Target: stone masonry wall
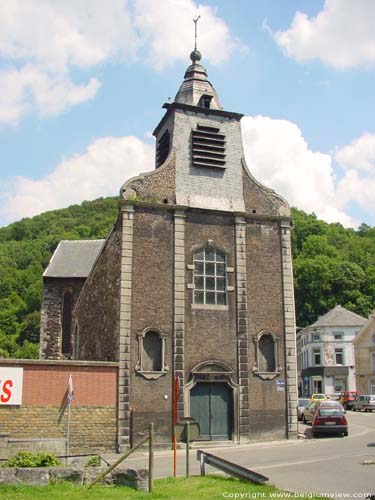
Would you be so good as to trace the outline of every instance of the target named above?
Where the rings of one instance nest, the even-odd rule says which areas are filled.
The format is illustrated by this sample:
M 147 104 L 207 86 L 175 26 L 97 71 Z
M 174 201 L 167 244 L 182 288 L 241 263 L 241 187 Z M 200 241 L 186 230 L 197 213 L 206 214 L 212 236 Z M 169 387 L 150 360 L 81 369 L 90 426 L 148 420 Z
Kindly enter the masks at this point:
M 287 429 L 286 412 L 286 392 L 277 390 L 276 381 L 280 378 L 286 380 L 285 364 L 283 303 L 280 228 L 278 222 L 247 221 L 247 254 L 246 258 L 247 274 L 248 318 L 249 344 L 249 367 L 250 371 L 249 388 L 250 423 L 250 433 L 249 437 L 251 440 L 285 438 Z M 253 338 L 265 329 L 272 332 L 279 338 L 278 345 L 278 364 L 282 369 L 280 376 L 271 380 L 264 380 L 251 372 L 252 368 L 256 362 L 256 352 Z
M 131 314 L 131 353 L 130 357 L 131 391 L 130 399 L 132 410 L 132 439 L 135 444 L 141 439 L 150 422 L 154 422 L 156 435 L 155 440 L 157 444 L 164 442 L 171 442 L 172 380 L 173 318 L 173 214 L 165 210 L 150 209 L 135 207 L 133 238 L 133 280 Z M 138 334 L 150 327 L 159 328 L 166 336 L 166 348 L 165 359 L 169 369 L 167 373 L 155 380 L 148 380 L 135 371 L 139 353 Z
M 78 358 L 88 360 L 118 361 L 119 318 L 120 310 L 120 270 L 121 236 L 120 224 L 118 223 L 108 237 L 106 242 L 93 270 L 82 291 L 75 312 L 75 316 L 78 323 Z
M 114 363 L 101 364 L 83 362 L 7 360 L 1 360 L 0 365 L 3 368 L 14 366 L 23 367 L 23 393 L 22 404 L 18 406 L 0 405 L 0 433 L 8 433 L 10 438 L 44 439 L 53 438 L 66 438 L 67 426 L 67 386 L 70 373 L 73 381 L 74 398 L 71 404 L 70 432 L 70 449 L 72 453 L 85 452 L 92 452 L 96 450 L 109 450 L 114 451 L 116 446 L 117 424 L 116 408 L 117 404 L 117 374 L 118 366 Z M 38 449 L 37 441 L 34 446 Z
M 253 178 L 251 178 L 247 169 L 243 168 L 243 181 L 244 197 L 245 209 L 247 213 L 251 213 L 265 215 L 281 215 L 290 216 L 290 209 L 287 203 L 279 196 L 271 190 L 261 185 Z
M 80 293 L 85 282 L 85 278 L 44 278 L 44 282 L 41 313 L 40 355 L 40 357 L 46 359 L 62 359 L 61 349 L 62 309 L 62 297 L 65 290 L 72 290 L 72 309 L 73 311 Z M 72 325 L 74 324 L 74 314 L 73 312 Z

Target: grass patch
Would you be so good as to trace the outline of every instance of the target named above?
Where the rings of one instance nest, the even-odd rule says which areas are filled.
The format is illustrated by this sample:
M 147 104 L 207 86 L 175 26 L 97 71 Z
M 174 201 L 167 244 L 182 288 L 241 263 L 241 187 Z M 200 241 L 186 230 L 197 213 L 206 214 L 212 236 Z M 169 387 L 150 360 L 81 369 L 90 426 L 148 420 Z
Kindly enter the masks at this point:
M 8 486 L 0 485 L 0 499 L 5 500 L 83 500 L 131 500 L 135 499 L 140 500 L 146 499 L 151 500 L 205 500 L 234 499 L 261 499 L 266 500 L 276 498 L 288 498 L 288 493 L 282 495 L 282 491 L 270 485 L 260 486 L 221 476 L 209 475 L 204 477 L 194 476 L 187 480 L 183 478 L 169 478 L 155 480 L 153 494 L 133 490 L 127 487 L 95 486 L 90 490 L 83 486 L 79 486 L 66 482 L 44 486 Z M 319 497 L 299 496 L 298 499 L 318 499 Z M 292 493 L 289 498 L 294 498 Z

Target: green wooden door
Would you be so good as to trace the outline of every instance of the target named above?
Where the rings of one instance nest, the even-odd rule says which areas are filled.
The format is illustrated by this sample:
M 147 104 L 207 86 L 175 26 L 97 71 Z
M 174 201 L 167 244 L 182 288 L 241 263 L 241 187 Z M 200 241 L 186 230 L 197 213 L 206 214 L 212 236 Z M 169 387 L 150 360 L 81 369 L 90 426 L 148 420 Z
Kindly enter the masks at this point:
M 232 390 L 224 383 L 206 383 L 202 382 L 195 385 L 191 392 L 190 410 L 191 416 L 200 424 L 200 437 L 204 440 L 224 440 L 231 439 L 232 431 Z

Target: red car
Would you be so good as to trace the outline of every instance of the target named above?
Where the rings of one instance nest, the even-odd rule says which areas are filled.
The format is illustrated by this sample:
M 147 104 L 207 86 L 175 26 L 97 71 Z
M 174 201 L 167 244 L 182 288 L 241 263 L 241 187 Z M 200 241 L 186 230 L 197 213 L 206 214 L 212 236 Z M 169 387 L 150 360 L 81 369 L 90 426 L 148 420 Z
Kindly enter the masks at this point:
M 359 392 L 355 391 L 345 391 L 343 394 L 342 398 L 340 400 L 341 403 L 347 411 L 348 408 L 348 410 L 352 409 L 353 405 L 353 404 L 356 399 L 360 394 Z
M 327 405 L 321 404 L 317 408 L 312 423 L 312 430 L 313 438 L 320 434 L 341 434 L 348 437 L 348 424 L 343 407 L 340 403 Z

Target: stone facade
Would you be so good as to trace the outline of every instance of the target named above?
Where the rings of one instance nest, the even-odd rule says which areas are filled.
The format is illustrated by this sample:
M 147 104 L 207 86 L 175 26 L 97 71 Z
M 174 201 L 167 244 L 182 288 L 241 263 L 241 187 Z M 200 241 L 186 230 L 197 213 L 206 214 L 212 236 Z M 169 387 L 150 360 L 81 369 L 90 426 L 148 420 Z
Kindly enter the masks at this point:
M 127 449 L 142 438 L 150 422 L 155 422 L 156 444 L 167 445 L 172 441 L 173 384 L 178 380 L 179 394 L 176 402 L 178 418 L 194 415 L 200 421 L 202 433 L 210 439 L 228 439 L 234 442 L 297 436 L 297 384 L 293 284 L 290 237 L 290 207 L 281 197 L 255 180 L 245 165 L 240 125 L 241 114 L 224 111 L 203 67 L 196 53 L 173 103 L 165 104 L 166 113 L 154 133 L 156 140 L 156 170 L 129 180 L 121 187 L 119 217 L 117 223 L 102 249 L 83 288 L 74 313 L 78 331 L 73 352 L 78 359 L 115 360 L 119 362 L 118 395 L 117 404 L 118 450 Z

